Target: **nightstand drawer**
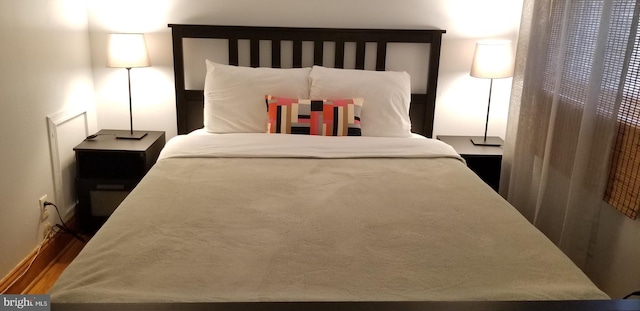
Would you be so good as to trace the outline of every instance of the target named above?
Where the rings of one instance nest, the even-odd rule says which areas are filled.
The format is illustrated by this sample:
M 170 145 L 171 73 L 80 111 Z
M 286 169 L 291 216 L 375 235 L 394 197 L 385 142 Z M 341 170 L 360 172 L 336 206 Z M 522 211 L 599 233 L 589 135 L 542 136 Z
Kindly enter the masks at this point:
M 502 156 L 503 150 L 501 146 L 477 146 L 472 143 L 470 137 L 466 136 L 444 136 L 438 135 L 437 139 L 442 141 L 452 146 L 465 160 L 469 168 L 477 174 L 480 178 L 497 192 L 499 188 L 501 169 Z
M 102 151 L 87 151 L 77 153 L 76 158 L 78 170 L 77 175 L 78 178 L 105 179 L 122 178 L 127 179 L 142 178 L 146 172 L 145 158 L 143 152 L 134 152 L 128 153 L 124 152 Z
M 81 228 L 84 232 L 92 232 L 98 229 L 140 181 L 136 179 L 130 180 L 105 180 L 83 179 L 78 178 L 76 181 L 76 187 L 78 198 L 78 203 L 77 210 Z
M 484 156 L 462 155 L 466 162 L 468 167 L 473 171 L 486 183 L 490 186 L 496 191 L 499 190 L 502 156 Z

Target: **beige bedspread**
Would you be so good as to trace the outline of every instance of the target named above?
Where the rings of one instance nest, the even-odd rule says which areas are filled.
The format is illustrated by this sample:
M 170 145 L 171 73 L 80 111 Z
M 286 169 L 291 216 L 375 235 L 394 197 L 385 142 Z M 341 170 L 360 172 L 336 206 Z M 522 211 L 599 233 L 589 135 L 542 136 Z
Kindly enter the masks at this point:
M 607 299 L 572 262 L 513 208 L 456 159 L 307 159 L 285 158 L 169 158 L 159 161 L 68 268 L 51 291 L 53 302 L 275 301 L 504 300 Z

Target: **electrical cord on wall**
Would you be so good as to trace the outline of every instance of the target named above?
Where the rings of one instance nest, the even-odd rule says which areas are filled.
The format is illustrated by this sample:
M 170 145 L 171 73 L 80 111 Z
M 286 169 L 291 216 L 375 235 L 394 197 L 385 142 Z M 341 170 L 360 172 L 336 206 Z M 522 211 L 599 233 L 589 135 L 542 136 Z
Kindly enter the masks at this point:
M 38 257 L 41 251 L 44 244 L 48 241 L 56 234 L 62 231 L 71 234 L 75 238 L 79 240 L 84 243 L 86 242 L 78 233 L 68 227 L 62 219 L 58 208 L 55 204 L 47 201 L 43 202 L 45 207 L 50 205 L 55 208 L 59 219 L 62 224 L 56 224 L 46 235 L 42 241 L 37 247 L 33 256 L 27 267 L 21 272 L 19 276 L 14 279 L 0 294 L 1 295 L 5 294 L 10 288 L 16 284 L 16 282 L 23 278 L 26 273 L 30 270 L 33 264 Z M 58 230 L 54 230 L 57 228 Z
M 55 204 L 47 201 L 45 201 L 44 204 L 45 207 L 51 205 L 49 206 L 53 206 L 56 210 L 59 219 L 61 223 L 62 224 L 57 224 L 54 226 L 65 232 L 70 234 L 75 238 L 82 242 L 86 242 L 77 232 L 69 228 L 65 223 L 62 218 L 58 208 Z
M 640 296 L 640 291 L 636 291 L 634 292 L 633 292 L 629 294 L 622 298 L 623 299 L 627 299 L 633 296 Z
M 29 264 L 20 275 L 13 280 L 0 294 L 1 295 L 5 294 L 10 289 L 14 286 L 16 282 L 20 280 L 30 269 L 40 253 L 43 245 L 49 240 L 53 237 L 54 233 L 53 231 L 49 231 L 43 240 L 38 246 L 35 254 L 31 260 Z

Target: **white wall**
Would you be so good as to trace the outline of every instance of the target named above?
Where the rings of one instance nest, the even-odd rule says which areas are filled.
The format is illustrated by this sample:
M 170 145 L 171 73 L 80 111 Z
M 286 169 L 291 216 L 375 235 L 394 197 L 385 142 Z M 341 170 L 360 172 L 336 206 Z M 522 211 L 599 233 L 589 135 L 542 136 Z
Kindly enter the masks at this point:
M 169 138 L 176 134 L 175 105 L 170 31 L 166 24 L 180 23 L 234 25 L 375 28 L 419 28 L 432 27 L 446 30 L 443 41 L 434 134 L 482 135 L 484 131 L 489 85 L 489 80 L 470 78 L 469 71 L 476 40 L 494 38 L 516 40 L 523 0 L 408 0 L 398 1 L 376 0 L 329 0 L 317 1 L 281 0 L 191 0 L 187 1 L 169 0 L 89 0 L 89 15 L 91 46 L 96 93 L 98 122 L 100 128 L 128 128 L 128 105 L 125 69 L 105 68 L 105 49 L 107 34 L 114 32 L 141 32 L 146 33 L 152 67 L 132 70 L 134 128 L 166 131 Z M 495 80 L 489 134 L 504 137 L 511 79 Z
M 0 0 L 0 104 L 2 108 L 0 115 L 0 200 L 0 278 L 8 272 L 36 247 L 42 238 L 38 200 L 43 194 L 47 194 L 49 200 L 55 202 L 46 117 L 51 114 L 75 107 L 85 107 L 93 112 L 93 89 L 90 62 L 87 15 L 84 0 Z M 49 220 L 56 220 L 53 212 Z

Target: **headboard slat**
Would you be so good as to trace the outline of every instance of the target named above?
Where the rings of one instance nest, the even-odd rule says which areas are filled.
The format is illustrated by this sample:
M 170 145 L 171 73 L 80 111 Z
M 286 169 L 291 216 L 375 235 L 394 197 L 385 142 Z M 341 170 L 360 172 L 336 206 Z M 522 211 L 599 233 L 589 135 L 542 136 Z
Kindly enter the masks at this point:
M 281 40 L 273 40 L 271 41 L 272 59 L 272 68 L 281 68 Z
M 293 67 L 296 68 L 301 68 L 302 66 L 302 41 L 297 40 L 293 42 Z
M 185 85 L 184 38 L 228 39 L 229 65 L 239 65 L 239 40 L 250 40 L 250 66 L 260 66 L 260 41 L 271 41 L 272 67 L 280 68 L 283 62 L 282 41 L 293 41 L 293 53 L 292 58 L 294 67 L 302 67 L 302 50 L 303 42 L 313 42 L 313 61 L 315 65 L 324 65 L 324 42 L 335 43 L 334 57 L 335 61 L 334 68 L 345 68 L 345 43 L 356 43 L 356 69 L 364 69 L 365 65 L 366 43 L 377 43 L 375 59 L 376 70 L 386 70 L 387 43 L 425 43 L 430 45 L 427 73 L 427 88 L 425 94 L 412 94 L 410 116 L 412 123 L 412 131 L 428 137 L 432 136 L 441 43 L 444 30 L 430 29 L 358 29 L 312 28 L 262 27 L 169 24 L 172 30 L 176 100 L 178 134 L 184 134 L 203 127 L 203 108 L 204 102 L 202 90 L 187 90 Z
M 335 62 L 334 67 L 336 68 L 340 68 L 340 69 L 344 68 L 344 64 L 345 46 L 345 42 L 343 41 L 336 41 L 335 44 L 335 55 L 334 53 Z
M 228 46 L 229 52 L 229 64 L 237 66 L 239 64 L 238 49 L 238 39 L 236 38 L 229 38 L 228 42 L 229 48 Z
M 382 41 L 378 41 L 377 44 L 376 65 L 376 70 L 379 71 L 384 71 L 386 68 L 386 60 L 387 42 Z
M 324 53 L 324 43 L 321 41 L 314 41 L 314 65 L 318 66 L 322 66 L 323 65 Z
M 357 43 L 356 41 L 356 61 L 355 68 L 357 69 L 361 69 L 361 70 L 365 69 L 365 60 L 366 42 L 362 41 L 358 41 Z
M 255 39 L 251 39 L 250 42 L 250 67 L 259 67 L 260 65 L 260 44 L 259 40 Z

